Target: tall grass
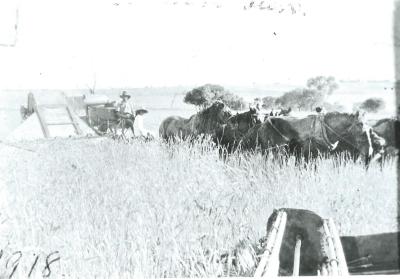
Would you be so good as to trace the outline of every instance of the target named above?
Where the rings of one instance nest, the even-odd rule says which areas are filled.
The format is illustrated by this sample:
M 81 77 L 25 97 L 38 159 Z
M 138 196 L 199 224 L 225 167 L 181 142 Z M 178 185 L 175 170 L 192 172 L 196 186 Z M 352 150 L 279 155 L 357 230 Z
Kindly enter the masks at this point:
M 219 274 L 221 267 L 217 260 L 218 256 L 234 247 L 240 240 L 247 239 L 255 242 L 265 234 L 267 219 L 274 208 L 287 207 L 309 209 L 324 217 L 332 217 L 336 222 L 341 234 L 365 234 L 396 230 L 397 201 L 396 196 L 396 164 L 390 160 L 382 170 L 377 166 L 373 166 L 367 171 L 359 163 L 345 162 L 337 167 L 331 159 L 317 159 L 316 167 L 298 168 L 291 157 L 286 164 L 281 165 L 271 158 L 266 158 L 258 153 L 235 153 L 225 160 L 221 160 L 219 152 L 211 143 L 205 141 L 194 144 L 184 141 L 174 144 L 135 142 L 129 145 L 112 141 L 91 141 L 55 140 L 41 145 L 36 153 L 27 152 L 22 155 L 9 158 L 8 164 L 1 169 L 4 183 L 2 190 L 8 194 L 7 201 L 1 207 L 0 247 L 5 253 L 4 259 L 14 251 L 21 250 L 25 253 L 15 275 L 28 274 L 33 258 L 32 253 L 48 253 L 58 250 L 61 260 L 53 265 L 53 276 L 65 275 L 74 278 L 113 277 L 119 278 L 150 277 L 214 276 Z M 40 275 L 42 271 L 38 268 L 33 272 Z

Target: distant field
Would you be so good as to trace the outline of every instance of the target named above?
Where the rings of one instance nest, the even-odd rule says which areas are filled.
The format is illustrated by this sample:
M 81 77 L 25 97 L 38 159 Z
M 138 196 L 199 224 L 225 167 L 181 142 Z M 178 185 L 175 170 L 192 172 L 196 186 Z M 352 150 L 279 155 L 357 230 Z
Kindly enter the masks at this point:
M 188 117 L 196 112 L 196 108 L 183 102 L 184 93 L 191 89 L 190 87 L 150 88 L 125 89 L 132 95 L 133 102 L 139 107 L 144 106 L 149 109 L 149 113 L 145 119 L 145 125 L 150 130 L 157 134 L 159 126 L 162 120 L 171 115 L 179 115 L 184 117 Z M 351 111 L 353 103 L 362 101 L 370 97 L 380 97 L 384 99 L 386 103 L 386 109 L 379 114 L 372 117 L 388 117 L 395 114 L 395 96 L 392 82 L 340 82 L 338 90 L 328 99 L 332 102 L 339 102 Z M 21 121 L 19 111 L 20 105 L 26 105 L 27 99 L 27 95 L 30 91 L 36 94 L 51 92 L 51 90 L 0 90 L 0 123 L 2 127 L 0 131 L 0 140 L 4 137 L 19 125 Z M 271 96 L 278 96 L 290 90 L 303 85 L 273 84 L 255 87 L 233 87 L 225 86 L 228 90 L 241 96 L 248 101 L 251 101 L 258 97 Z M 107 94 L 111 100 L 119 100 L 118 96 L 122 89 L 98 89 L 97 94 Z M 89 90 L 62 90 L 68 95 L 78 95 L 87 94 Z
M 382 170 L 374 164 L 367 172 L 361 164 L 349 162 L 334 168 L 332 159 L 317 160 L 317 170 L 294 167 L 294 160 L 290 159 L 287 166 L 281 167 L 258 154 L 235 154 L 226 162 L 221 160 L 216 149 L 209 142 L 192 146 L 185 142 L 169 146 L 156 141 L 151 143 L 135 142 L 129 145 L 107 140 L 51 140 L 44 143 L 27 143 L 19 146 L 36 152 L 1 146 L 0 155 L 3 159 L 0 165 L 0 243 L 7 259 L 15 251 L 23 251 L 23 257 L 16 273 L 16 278 L 26 277 L 36 254 L 41 255 L 33 276 L 39 275 L 45 264 L 45 256 L 56 250 L 61 259 L 51 265 L 53 276 L 76 278 L 113 277 L 117 278 L 148 277 L 217 276 L 221 266 L 213 260 L 236 245 L 239 240 L 247 239 L 254 242 L 265 234 L 266 221 L 274 208 L 287 207 L 309 209 L 324 217 L 333 217 L 342 236 L 397 231 L 397 186 L 395 161 L 389 161 Z M 7 276 L 11 268 L 3 270 Z

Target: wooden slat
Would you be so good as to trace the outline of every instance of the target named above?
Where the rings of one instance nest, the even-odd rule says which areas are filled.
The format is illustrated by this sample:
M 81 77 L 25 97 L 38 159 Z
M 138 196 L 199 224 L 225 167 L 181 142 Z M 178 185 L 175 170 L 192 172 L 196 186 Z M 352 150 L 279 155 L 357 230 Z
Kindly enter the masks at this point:
M 73 123 L 72 125 L 73 125 L 75 129 L 77 134 L 80 135 L 84 134 L 83 133 L 79 126 L 75 121 L 74 123 L 74 117 L 73 119 L 72 111 L 68 105 L 66 107 L 67 112 L 69 116 L 69 117 Z
M 48 127 L 45 121 L 42 109 L 36 106 L 36 103 L 34 103 L 34 108 L 39 121 L 45 138 L 49 138 L 50 137 L 50 133 L 49 132 Z
M 299 276 L 300 264 L 300 252 L 301 248 L 302 240 L 300 235 L 297 235 L 296 238 L 296 242 L 294 255 L 293 272 L 293 276 Z
M 261 277 L 263 274 L 270 258 L 272 253 L 272 250 L 276 240 L 276 236 L 280 226 L 281 220 L 282 215 L 278 212 L 277 216 L 267 237 L 267 241 L 265 251 L 262 256 L 259 264 L 254 275 L 254 277 Z
M 28 103 L 27 105 L 28 113 L 32 114 L 35 110 L 35 101 L 34 96 L 32 92 L 31 91 L 28 95 Z
M 45 122 L 43 111 L 38 107 L 35 99 L 33 93 L 30 92 L 28 95 L 28 109 L 32 109 L 36 114 L 38 118 L 43 134 L 45 138 L 49 138 L 50 134 L 47 126 Z
M 348 269 L 343 249 L 339 235 L 333 220 L 332 218 L 329 218 L 328 223 L 330 231 L 333 237 L 333 243 L 336 251 L 336 255 L 339 263 L 339 271 L 341 276 L 345 275 L 345 276 L 349 275 Z
M 280 251 L 284 234 L 285 228 L 286 228 L 287 216 L 286 212 L 282 211 L 280 211 L 281 215 L 281 220 L 277 234 L 275 243 L 272 249 L 271 260 L 267 265 L 266 270 L 266 271 L 263 276 L 264 277 L 274 277 L 279 275 L 279 264 L 280 266 L 279 257 Z
M 336 253 L 333 242 L 333 238 L 329 229 L 328 224 L 328 220 L 324 220 L 323 223 L 323 227 L 326 235 L 328 246 L 329 263 L 331 267 L 332 272 L 333 273 L 329 275 L 337 276 L 339 275 L 338 272 L 338 267 Z

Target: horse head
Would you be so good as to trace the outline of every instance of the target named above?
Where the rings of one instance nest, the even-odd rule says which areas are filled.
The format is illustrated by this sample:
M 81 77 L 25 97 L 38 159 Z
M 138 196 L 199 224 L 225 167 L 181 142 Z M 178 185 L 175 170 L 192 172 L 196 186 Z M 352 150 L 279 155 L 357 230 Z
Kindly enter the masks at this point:
M 230 110 L 224 103 L 220 101 L 216 101 L 209 107 L 201 111 L 191 118 L 189 121 L 193 121 L 195 128 L 197 134 L 203 134 L 201 133 L 210 134 L 215 134 L 227 121 L 232 115 Z
M 250 128 L 256 125 L 257 124 L 261 124 L 263 121 L 263 119 L 258 109 L 254 108 L 250 108 L 249 113 L 250 116 L 249 127 Z
M 242 133 L 248 132 L 247 131 L 247 130 L 253 127 L 257 124 L 259 124 L 263 122 L 261 116 L 256 108 L 249 108 L 249 111 L 247 111 L 242 113 L 238 113 L 227 120 L 227 124 L 231 126 L 232 128 L 240 130 L 238 131 Z
M 235 115 L 229 117 L 224 125 L 221 126 L 217 131 L 217 135 L 219 142 L 223 145 L 227 147 L 232 148 L 239 143 L 242 137 L 253 127 L 258 124 L 262 123 L 260 116 L 256 108 L 249 108 L 249 110 L 245 112 L 240 113 L 236 113 Z
M 205 110 L 203 114 L 206 115 L 217 123 L 222 124 L 226 123 L 228 119 L 232 116 L 231 110 L 221 101 L 217 99 L 210 107 L 206 109 Z

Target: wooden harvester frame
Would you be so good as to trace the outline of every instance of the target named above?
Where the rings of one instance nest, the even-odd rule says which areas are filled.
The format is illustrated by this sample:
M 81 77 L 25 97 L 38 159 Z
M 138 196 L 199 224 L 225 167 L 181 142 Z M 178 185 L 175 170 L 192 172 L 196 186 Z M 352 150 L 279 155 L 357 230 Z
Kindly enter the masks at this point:
M 38 105 L 35 98 L 33 93 L 28 93 L 28 105 L 25 111 L 25 118 L 36 112 L 43 134 L 44 138 L 49 138 L 52 136 L 50 132 L 50 126 L 68 126 L 72 127 L 76 135 L 82 135 L 83 133 L 78 123 L 74 117 L 72 108 L 68 104 L 67 102 L 58 104 L 42 104 Z M 51 111 L 57 110 L 59 114 L 63 115 L 66 121 L 51 121 L 51 119 L 47 119 L 45 115 L 47 111 Z

